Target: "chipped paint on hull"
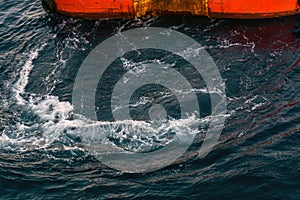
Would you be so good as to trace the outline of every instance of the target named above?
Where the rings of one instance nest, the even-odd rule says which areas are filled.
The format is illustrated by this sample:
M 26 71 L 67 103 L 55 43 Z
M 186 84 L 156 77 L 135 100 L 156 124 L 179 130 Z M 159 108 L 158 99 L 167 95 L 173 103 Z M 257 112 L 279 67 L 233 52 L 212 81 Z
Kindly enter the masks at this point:
M 196 0 L 163 0 L 165 1 L 159 0 L 134 0 L 134 6 L 136 14 L 137 17 L 143 16 L 149 14 L 154 15 L 158 15 L 168 13 L 185 13 L 189 14 L 194 15 L 208 16 L 208 0 L 202 0 L 204 1 Z

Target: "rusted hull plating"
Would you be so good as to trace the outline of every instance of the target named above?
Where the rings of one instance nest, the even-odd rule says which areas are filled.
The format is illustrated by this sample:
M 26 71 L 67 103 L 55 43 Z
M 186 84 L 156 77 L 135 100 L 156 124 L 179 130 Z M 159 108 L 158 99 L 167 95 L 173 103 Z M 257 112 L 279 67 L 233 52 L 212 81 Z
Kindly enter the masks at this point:
M 299 0 L 41 0 L 47 2 L 52 1 L 55 5 L 55 11 L 65 15 L 84 18 L 130 18 L 148 15 L 175 14 L 186 14 L 191 15 L 206 16 L 214 18 L 240 18 L 244 19 L 255 18 L 268 18 L 284 16 L 300 13 Z

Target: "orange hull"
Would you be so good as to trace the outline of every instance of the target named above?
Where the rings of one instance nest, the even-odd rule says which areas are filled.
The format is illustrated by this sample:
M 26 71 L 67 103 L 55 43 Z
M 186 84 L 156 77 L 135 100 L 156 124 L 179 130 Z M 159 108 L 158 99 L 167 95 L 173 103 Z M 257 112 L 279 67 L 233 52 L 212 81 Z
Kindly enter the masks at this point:
M 186 14 L 204 16 L 215 18 L 240 18 L 244 19 L 255 18 L 270 18 L 291 15 L 300 13 L 300 0 L 42 0 L 43 6 L 47 12 L 56 12 L 70 16 L 86 18 L 130 18 L 148 15 L 173 14 Z

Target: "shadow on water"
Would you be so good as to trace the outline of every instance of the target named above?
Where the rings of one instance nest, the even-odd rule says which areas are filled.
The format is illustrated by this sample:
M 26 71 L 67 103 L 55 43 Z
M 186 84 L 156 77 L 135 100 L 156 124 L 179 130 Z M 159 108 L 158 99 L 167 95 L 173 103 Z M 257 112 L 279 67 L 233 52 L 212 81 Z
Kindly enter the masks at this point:
M 45 75 L 51 73 L 53 62 L 61 62 L 56 64 L 66 63 L 59 74 L 70 84 L 60 84 L 56 86 L 55 95 L 60 96 L 59 93 L 70 94 L 73 80 L 76 76 L 78 68 L 91 50 L 103 41 L 118 32 L 146 26 L 171 28 L 181 32 L 191 37 L 205 47 L 218 64 L 219 68 L 225 68 L 237 60 L 251 59 L 251 56 L 255 54 L 268 54 L 277 50 L 282 50 L 286 44 L 292 45 L 289 51 L 297 51 L 297 46 L 292 44 L 297 42 L 297 37 L 298 33 L 297 29 L 299 22 L 297 23 L 299 17 L 295 16 L 277 19 L 253 20 L 213 20 L 201 17 L 178 17 L 170 16 L 147 19 L 117 20 L 90 20 L 72 19 L 59 16 L 45 19 L 46 24 L 42 25 L 49 28 L 51 35 L 55 35 L 55 38 L 47 45 L 45 50 L 41 53 L 40 59 L 36 59 L 37 65 L 32 73 L 40 73 L 42 67 Z M 30 81 L 31 89 L 38 89 L 38 93 L 43 93 L 48 86 L 42 84 L 43 80 L 37 81 Z M 70 101 L 70 95 L 62 99 Z M 39 63 L 39 60 L 43 60 L 44 63 Z M 236 91 L 234 88 L 229 94 Z M 52 52 L 51 58 L 48 52 Z M 34 87 L 38 85 L 42 87 Z M 260 64 L 257 61 L 256 65 Z M 240 70 L 243 67 L 239 66 Z M 48 57 L 49 59 L 42 59 Z M 45 63 L 45 60 L 49 61 Z M 232 84 L 238 84 L 237 82 Z

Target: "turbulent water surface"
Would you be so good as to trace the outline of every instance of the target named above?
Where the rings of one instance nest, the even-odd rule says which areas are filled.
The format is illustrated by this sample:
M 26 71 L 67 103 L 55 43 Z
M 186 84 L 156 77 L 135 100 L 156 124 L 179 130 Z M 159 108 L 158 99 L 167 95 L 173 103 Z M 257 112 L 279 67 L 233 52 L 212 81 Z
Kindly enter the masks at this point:
M 299 16 L 262 20 L 216 20 L 198 17 L 164 17 L 124 20 L 89 20 L 73 19 L 59 16 L 51 17 L 44 13 L 39 1 L 30 0 L 0 1 L 0 131 L 0 199 L 7 199 L 121 199 L 125 198 L 142 199 L 228 199 L 300 199 L 300 93 L 300 33 Z M 110 143 L 131 152 L 152 152 L 165 146 L 177 135 L 184 135 L 194 131 L 187 126 L 196 120 L 191 118 L 175 123 L 179 112 L 174 99 L 170 101 L 171 108 L 168 114 L 175 118 L 169 122 L 149 126 L 147 120 L 112 121 L 109 113 L 97 112 L 98 122 L 92 121 L 74 112 L 72 105 L 72 90 L 76 76 L 81 64 L 94 47 L 115 34 L 141 27 L 163 27 L 181 32 L 197 41 L 213 58 L 226 84 L 226 99 L 228 104 L 225 125 L 218 143 L 213 150 L 203 159 L 196 156 L 203 139 L 202 134 L 198 133 L 192 146 L 174 163 L 161 169 L 146 173 L 129 173 L 116 170 L 105 165 L 88 150 L 86 144 L 93 144 L 92 138 L 82 138 L 88 127 L 96 127 L 98 133 L 105 133 Z M 118 66 L 142 62 L 134 52 L 116 61 L 114 71 L 107 74 L 105 85 L 97 86 L 100 91 L 111 83 L 108 82 L 123 73 Z M 177 59 L 180 64 L 180 58 L 174 58 L 161 51 L 156 52 L 152 49 L 142 55 L 142 61 L 170 62 Z M 205 115 L 201 123 L 205 126 L 209 113 L 210 101 L 202 101 L 202 107 Z M 96 104 L 104 106 L 108 103 L 100 96 Z M 143 93 L 148 93 L 159 88 L 143 87 Z M 164 97 L 172 96 L 167 90 L 163 91 Z M 198 79 L 191 73 L 187 78 L 191 80 Z M 136 119 L 142 119 L 143 115 L 136 112 Z M 160 60 L 153 55 L 159 53 Z

